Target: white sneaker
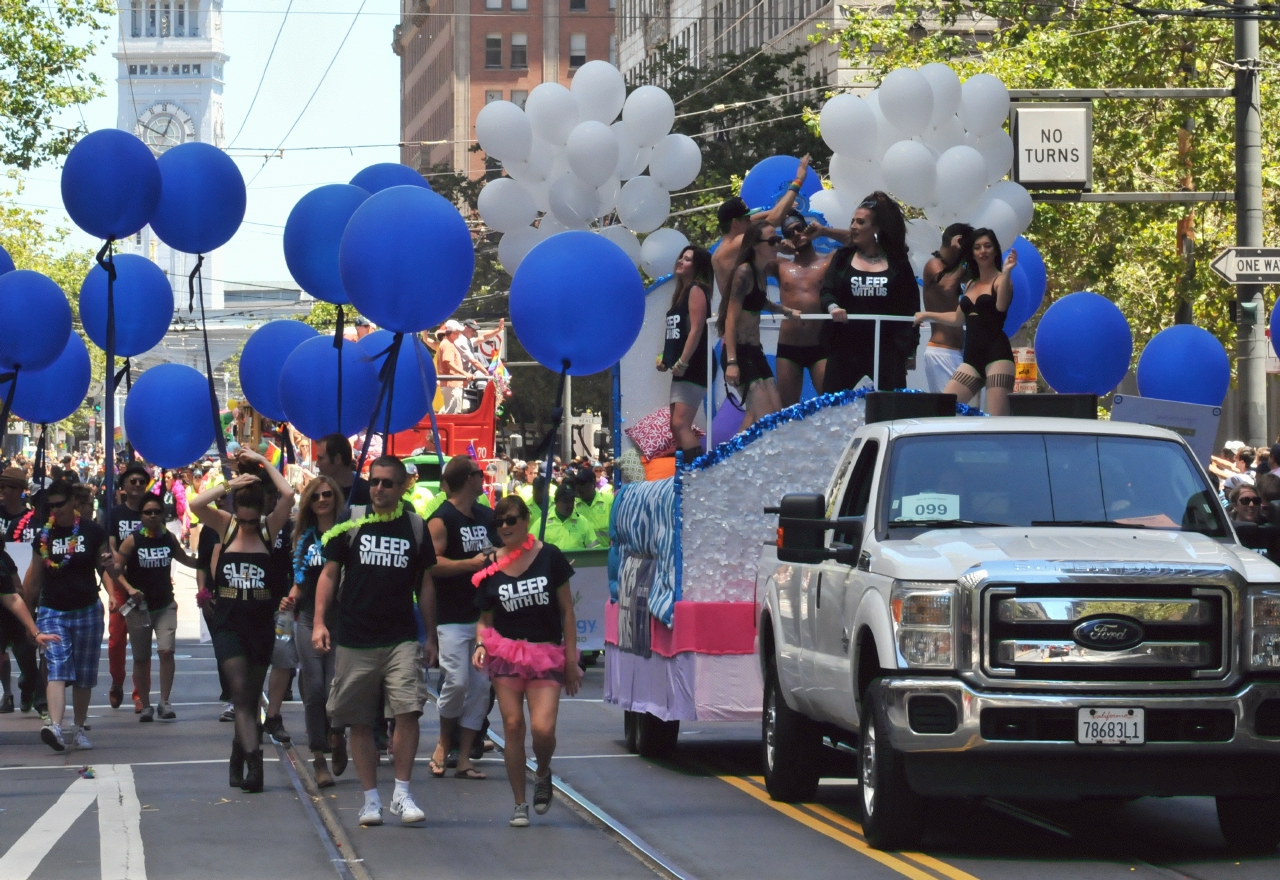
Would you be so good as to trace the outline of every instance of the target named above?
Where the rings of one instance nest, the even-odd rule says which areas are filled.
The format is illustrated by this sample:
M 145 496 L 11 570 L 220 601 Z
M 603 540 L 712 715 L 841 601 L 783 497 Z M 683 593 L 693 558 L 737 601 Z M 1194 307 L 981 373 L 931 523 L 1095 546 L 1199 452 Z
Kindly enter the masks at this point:
M 72 744 L 73 748 L 80 750 L 92 750 L 93 746 L 82 728 L 77 728 L 74 737 Z
M 64 751 L 66 747 L 62 733 L 61 726 L 50 723 L 45 723 L 40 732 L 41 739 L 54 750 L 59 752 Z
M 425 821 L 425 814 L 416 804 L 409 793 L 393 799 L 389 807 L 392 814 L 401 816 L 402 823 L 409 824 Z
M 366 802 L 360 812 L 358 820 L 359 825 L 364 826 L 380 826 L 383 822 L 381 805 Z

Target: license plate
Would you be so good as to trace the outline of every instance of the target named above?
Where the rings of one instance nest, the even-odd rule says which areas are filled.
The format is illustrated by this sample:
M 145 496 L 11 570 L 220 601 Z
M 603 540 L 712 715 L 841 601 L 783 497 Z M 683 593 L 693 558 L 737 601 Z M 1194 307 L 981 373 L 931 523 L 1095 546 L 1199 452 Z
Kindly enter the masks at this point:
M 1078 713 L 1077 740 L 1079 744 L 1093 745 L 1112 744 L 1143 744 L 1145 740 L 1145 727 L 1144 708 L 1079 708 Z

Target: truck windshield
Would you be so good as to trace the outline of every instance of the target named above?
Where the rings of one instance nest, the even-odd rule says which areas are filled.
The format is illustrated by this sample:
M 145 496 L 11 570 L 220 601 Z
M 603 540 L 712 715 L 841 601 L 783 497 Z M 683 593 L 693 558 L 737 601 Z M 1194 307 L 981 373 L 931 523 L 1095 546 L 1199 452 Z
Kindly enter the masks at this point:
M 1193 531 L 1220 538 L 1228 535 L 1221 506 L 1182 445 L 1161 439 L 1066 434 L 987 434 L 916 435 L 899 439 L 892 446 L 885 519 L 890 529 L 971 524 L 1020 526 L 1045 525 L 1087 525 Z

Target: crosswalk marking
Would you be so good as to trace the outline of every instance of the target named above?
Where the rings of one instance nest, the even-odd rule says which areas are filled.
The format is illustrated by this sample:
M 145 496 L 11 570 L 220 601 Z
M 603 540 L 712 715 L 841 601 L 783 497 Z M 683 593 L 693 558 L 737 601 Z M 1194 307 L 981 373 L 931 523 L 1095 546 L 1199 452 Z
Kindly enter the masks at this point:
M 90 805 L 97 801 L 102 880 L 146 880 L 145 857 L 140 831 L 141 806 L 137 797 L 131 765 L 96 765 L 93 778 L 80 778 L 74 781 L 52 807 L 44 813 L 0 859 L 0 876 L 8 880 L 28 880 L 52 849 Z

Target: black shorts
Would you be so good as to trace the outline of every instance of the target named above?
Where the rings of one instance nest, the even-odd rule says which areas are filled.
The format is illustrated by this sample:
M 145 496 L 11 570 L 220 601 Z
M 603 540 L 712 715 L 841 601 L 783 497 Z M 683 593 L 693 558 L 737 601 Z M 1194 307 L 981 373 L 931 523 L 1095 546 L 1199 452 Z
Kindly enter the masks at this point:
M 966 333 L 963 355 L 963 362 L 976 370 L 979 376 L 985 376 L 986 368 L 991 364 L 998 361 L 1006 361 L 1013 362 L 1014 358 L 1009 337 L 1002 332 L 983 339 L 979 334 Z
M 275 645 L 274 609 L 265 603 L 253 603 L 251 607 L 234 607 L 249 604 L 221 598 L 221 602 L 233 602 L 232 608 L 219 609 L 222 613 L 215 612 L 215 624 L 211 633 L 216 658 L 219 664 L 237 657 L 245 657 L 251 665 L 265 667 L 270 665 Z
M 752 383 L 765 380 L 772 379 L 774 375 L 761 346 L 754 345 L 738 344 L 736 348 L 737 364 L 739 368 L 739 382 L 737 387 L 745 393 Z M 722 347 L 721 352 L 721 366 L 726 369 L 727 350 Z
M 801 346 L 779 343 L 777 347 L 777 358 L 787 360 L 799 366 L 802 370 L 807 369 L 811 371 L 816 364 L 827 359 L 827 354 L 824 348 L 820 345 Z

